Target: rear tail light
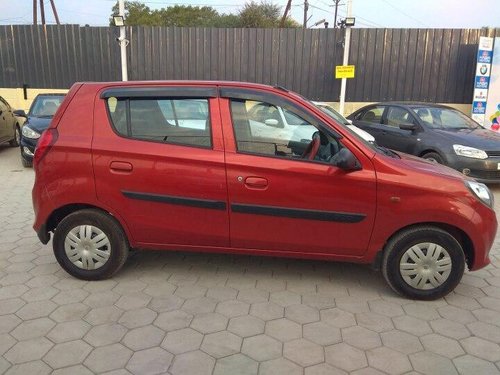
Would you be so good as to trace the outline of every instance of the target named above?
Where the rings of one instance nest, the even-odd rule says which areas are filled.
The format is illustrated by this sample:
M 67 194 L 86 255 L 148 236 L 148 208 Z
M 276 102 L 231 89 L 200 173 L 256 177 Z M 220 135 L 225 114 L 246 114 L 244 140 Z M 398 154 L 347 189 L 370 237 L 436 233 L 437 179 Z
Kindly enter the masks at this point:
M 56 128 L 49 128 L 43 133 L 38 141 L 35 151 L 33 161 L 33 166 L 36 172 L 37 166 L 40 162 L 47 154 L 58 139 L 58 132 Z

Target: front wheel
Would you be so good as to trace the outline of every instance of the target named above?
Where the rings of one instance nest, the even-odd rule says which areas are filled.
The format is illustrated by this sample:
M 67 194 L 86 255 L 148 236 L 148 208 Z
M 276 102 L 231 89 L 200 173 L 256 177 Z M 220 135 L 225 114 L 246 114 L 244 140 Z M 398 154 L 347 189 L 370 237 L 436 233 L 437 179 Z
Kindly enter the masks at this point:
M 465 268 L 465 258 L 463 250 L 459 242 L 451 235 L 442 229 L 430 226 L 420 226 L 411 228 L 395 235 L 386 245 L 382 264 L 382 270 L 384 277 L 393 290 L 400 294 L 413 299 L 432 300 L 440 298 L 448 294 L 457 286 L 461 279 Z
M 14 131 L 14 140 L 13 138 L 10 142 L 9 140 L 9 145 L 12 147 L 18 147 L 20 144 L 20 139 L 21 135 L 19 127 L 20 126 L 16 124 Z
M 65 217 L 58 225 L 54 233 L 53 248 L 55 256 L 60 265 L 70 274 L 75 277 L 86 280 L 98 280 L 111 277 L 122 268 L 127 258 L 129 247 L 125 234 L 119 223 L 110 215 L 101 211 L 93 209 L 85 209 L 73 213 Z
M 425 154 L 421 157 L 429 161 L 439 164 L 445 164 L 445 163 L 442 157 L 437 153 L 434 152 L 430 152 Z

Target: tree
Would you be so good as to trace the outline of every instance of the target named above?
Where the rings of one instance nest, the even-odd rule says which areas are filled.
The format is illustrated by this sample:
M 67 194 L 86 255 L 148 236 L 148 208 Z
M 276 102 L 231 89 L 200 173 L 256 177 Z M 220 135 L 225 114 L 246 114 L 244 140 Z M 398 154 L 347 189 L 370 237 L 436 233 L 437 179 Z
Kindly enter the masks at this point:
M 177 5 L 159 9 L 152 9 L 140 1 L 125 1 L 125 12 L 126 24 L 132 26 L 166 26 L 189 27 L 223 27 L 227 28 L 246 27 L 256 27 L 260 28 L 279 27 L 281 16 L 281 7 L 266 0 L 259 3 L 252 0 L 250 3 L 245 4 L 244 8 L 237 14 L 220 14 L 213 7 L 205 6 L 193 6 Z M 300 25 L 291 18 L 286 18 L 285 27 L 300 27 Z M 118 4 L 115 4 L 112 9 L 113 14 L 118 14 Z M 110 19 L 110 26 L 112 23 L 112 19 Z

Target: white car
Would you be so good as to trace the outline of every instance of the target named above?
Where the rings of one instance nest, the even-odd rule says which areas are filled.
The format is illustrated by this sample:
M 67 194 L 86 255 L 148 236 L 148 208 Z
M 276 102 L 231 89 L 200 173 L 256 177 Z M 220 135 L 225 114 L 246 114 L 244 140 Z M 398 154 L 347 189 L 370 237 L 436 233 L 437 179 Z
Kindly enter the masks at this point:
M 328 104 L 323 102 L 313 102 L 312 103 L 322 110 L 325 113 L 331 117 L 338 122 L 345 126 L 366 141 L 371 143 L 375 143 L 375 139 L 372 135 L 356 126 L 352 124 L 351 120 L 349 120 L 344 117 Z

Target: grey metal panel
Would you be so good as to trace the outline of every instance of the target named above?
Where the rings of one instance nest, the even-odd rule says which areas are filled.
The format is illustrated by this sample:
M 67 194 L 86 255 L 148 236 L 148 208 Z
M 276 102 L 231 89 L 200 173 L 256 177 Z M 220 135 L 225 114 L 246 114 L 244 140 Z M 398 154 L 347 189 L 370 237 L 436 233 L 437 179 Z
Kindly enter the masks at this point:
M 334 77 L 335 66 L 342 64 L 344 29 L 220 29 L 164 27 L 126 27 L 130 44 L 128 48 L 129 79 L 194 79 L 237 80 L 281 85 L 315 99 L 327 101 L 338 100 L 341 82 Z M 480 35 L 500 35 L 499 29 L 434 30 L 430 29 L 352 29 L 350 64 L 356 64 L 356 77 L 347 82 L 347 99 L 351 101 L 414 100 L 469 103 L 472 97 L 475 56 Z M 118 34 L 117 28 L 101 27 L 81 27 L 77 25 L 25 26 L 8 26 L 0 26 L 0 87 L 21 87 L 24 82 L 34 88 L 69 87 L 76 81 L 107 81 L 121 79 L 119 46 L 115 39 Z

